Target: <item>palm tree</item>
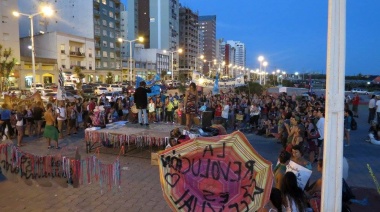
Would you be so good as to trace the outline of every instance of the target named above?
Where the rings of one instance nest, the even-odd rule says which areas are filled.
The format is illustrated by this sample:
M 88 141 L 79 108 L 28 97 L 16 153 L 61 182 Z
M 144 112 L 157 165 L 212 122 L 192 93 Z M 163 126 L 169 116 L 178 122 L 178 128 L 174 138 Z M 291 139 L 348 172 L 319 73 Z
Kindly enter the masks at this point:
M 16 63 L 16 59 L 15 58 L 11 58 L 12 54 L 12 50 L 11 48 L 7 49 L 5 47 L 3 51 L 3 47 L 0 43 L 0 77 L 2 77 L 1 86 L 1 90 L 6 90 L 8 85 L 4 82 L 9 79 L 10 74 L 14 67 Z
M 80 81 L 76 83 L 77 89 L 81 95 L 83 94 L 82 87 L 82 82 L 85 77 L 85 76 L 82 72 L 82 71 L 81 67 L 77 66 L 74 68 L 74 72 L 77 76 L 79 80 Z

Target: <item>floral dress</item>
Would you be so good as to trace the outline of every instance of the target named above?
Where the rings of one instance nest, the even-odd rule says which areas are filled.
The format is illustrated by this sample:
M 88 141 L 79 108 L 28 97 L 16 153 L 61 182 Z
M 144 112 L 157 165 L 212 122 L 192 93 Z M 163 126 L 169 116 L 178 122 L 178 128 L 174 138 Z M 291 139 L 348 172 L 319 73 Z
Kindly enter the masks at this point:
M 185 107 L 186 109 L 186 114 L 196 114 L 197 109 L 196 100 L 197 96 L 194 94 L 189 92 L 186 103 Z

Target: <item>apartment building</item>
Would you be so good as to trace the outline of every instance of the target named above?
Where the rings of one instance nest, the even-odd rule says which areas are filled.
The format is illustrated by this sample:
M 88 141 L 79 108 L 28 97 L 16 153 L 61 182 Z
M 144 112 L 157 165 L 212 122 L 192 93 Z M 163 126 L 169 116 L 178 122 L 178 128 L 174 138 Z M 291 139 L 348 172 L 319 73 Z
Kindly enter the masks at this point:
M 183 53 L 179 55 L 179 70 L 180 74 L 183 74 L 185 78 L 190 78 L 194 70 L 200 69 L 203 64 L 203 60 L 200 58 L 198 36 L 199 36 L 198 29 L 198 14 L 193 12 L 192 10 L 186 7 L 180 7 L 179 14 L 180 14 L 179 35 L 180 33 L 179 39 L 180 37 L 179 45 L 184 49 Z
M 92 47 L 95 57 L 95 62 L 92 67 L 92 70 L 88 69 L 83 70 L 86 76 L 90 75 L 95 76 L 103 82 L 108 72 L 114 73 L 114 81 L 121 81 L 121 71 L 120 66 L 121 56 L 120 51 L 121 43 L 117 41 L 121 34 L 121 24 L 120 19 L 122 4 L 119 0 L 68 0 L 64 1 L 48 0 L 37 0 L 33 1 L 27 0 L 19 0 L 20 11 L 27 13 L 35 13 L 41 5 L 48 5 L 52 7 L 55 12 L 52 17 L 36 16 L 34 20 L 34 32 L 60 32 L 90 39 L 94 39 L 94 46 Z M 28 36 L 29 25 L 25 19 L 20 19 L 20 37 Z M 69 63 L 64 70 L 67 72 L 73 71 Z M 39 57 L 37 50 L 36 57 Z M 128 77 L 126 74 L 124 77 Z
M 203 45 L 202 50 L 203 48 L 204 56 L 206 61 L 212 61 L 217 58 L 216 57 L 216 47 L 217 43 L 216 38 L 216 15 L 209 15 L 207 16 L 199 16 L 199 29 L 202 33 L 203 35 L 202 40 L 203 38 Z M 203 68 L 203 74 L 209 74 L 210 68 L 209 62 L 205 62 Z
M 18 11 L 18 4 L 17 0 L 0 0 L 0 43 L 3 47 L 3 49 L 7 49 L 11 48 L 12 52 L 12 58 L 16 58 L 16 63 L 19 64 L 20 62 L 19 36 L 18 19 L 12 15 L 12 11 Z M 18 86 L 18 83 L 15 74 L 18 75 L 18 66 L 15 67 L 15 72 L 11 73 L 9 80 L 13 86 Z
M 87 70 L 94 71 L 95 60 L 94 49 L 94 39 L 87 38 L 64 33 L 58 32 L 50 32 L 34 36 L 35 46 L 35 51 L 39 58 L 48 59 L 50 64 L 52 61 L 56 61 L 57 69 L 52 71 L 47 71 L 41 66 L 36 67 L 36 77 L 35 82 L 46 83 L 57 83 L 58 69 L 62 69 L 66 75 L 74 75 L 74 70 L 76 66 L 80 67 L 83 71 Z M 30 37 L 20 38 L 20 47 L 23 58 L 31 58 L 31 51 L 28 49 Z M 102 81 L 106 79 L 101 75 L 95 76 L 91 73 L 86 75 L 85 80 L 87 82 Z M 26 79 L 25 84 L 21 87 L 29 87 L 30 83 L 28 79 L 32 77 L 32 73 L 30 71 L 26 71 L 21 74 Z

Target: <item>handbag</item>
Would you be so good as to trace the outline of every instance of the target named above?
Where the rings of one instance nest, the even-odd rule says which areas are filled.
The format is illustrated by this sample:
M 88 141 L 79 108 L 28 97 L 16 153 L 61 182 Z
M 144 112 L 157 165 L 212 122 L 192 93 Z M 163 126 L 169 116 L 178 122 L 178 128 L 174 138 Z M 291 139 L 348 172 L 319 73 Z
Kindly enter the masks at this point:
M 318 131 L 319 130 L 313 129 L 308 133 L 308 139 L 316 139 L 320 138 L 320 135 Z

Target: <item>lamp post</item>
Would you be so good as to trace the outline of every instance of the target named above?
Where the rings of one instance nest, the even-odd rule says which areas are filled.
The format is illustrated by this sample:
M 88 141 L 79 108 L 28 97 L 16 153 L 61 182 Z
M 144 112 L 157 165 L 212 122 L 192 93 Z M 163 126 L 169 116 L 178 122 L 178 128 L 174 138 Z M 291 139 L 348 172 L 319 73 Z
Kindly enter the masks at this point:
M 268 62 L 266 61 L 265 60 L 262 64 L 264 67 L 264 86 L 266 83 L 266 67 L 268 66 Z
M 172 67 L 171 76 L 172 82 L 173 84 L 174 76 L 174 68 L 173 64 L 174 66 L 173 61 L 174 53 L 182 53 L 183 50 L 181 48 L 176 51 L 170 51 L 164 50 L 164 53 L 168 53 L 171 54 L 171 69 Z
M 143 42 L 144 40 L 143 36 L 133 40 L 127 40 L 122 38 L 118 38 L 118 41 L 121 43 L 125 42 L 129 42 L 130 49 L 129 58 L 129 80 L 130 82 L 128 83 L 132 83 L 132 68 L 133 70 L 132 61 L 132 43 L 136 41 Z M 122 80 L 123 82 L 123 74 L 122 65 L 121 63 L 121 68 L 122 76 L 121 74 Z M 122 59 L 121 60 L 122 62 Z
M 259 68 L 260 76 L 259 74 L 260 78 L 259 77 L 260 86 L 262 83 L 262 78 L 261 74 L 262 70 L 262 64 L 264 60 L 264 57 L 263 56 L 259 56 L 258 59 L 258 60 L 260 64 L 260 70 Z
M 30 19 L 31 31 L 30 30 L 31 36 L 31 45 L 32 57 L 32 61 L 33 83 L 35 83 L 34 80 L 36 79 L 35 60 L 35 54 L 34 37 L 33 18 L 38 15 L 40 15 L 42 14 L 48 17 L 52 15 L 53 13 L 52 7 L 46 6 L 42 8 L 41 12 L 30 14 L 21 13 L 17 11 L 13 11 L 12 13 L 15 17 L 24 16 L 28 17 Z M 33 85 L 32 88 L 33 90 Z M 35 88 L 34 89 L 35 91 Z

